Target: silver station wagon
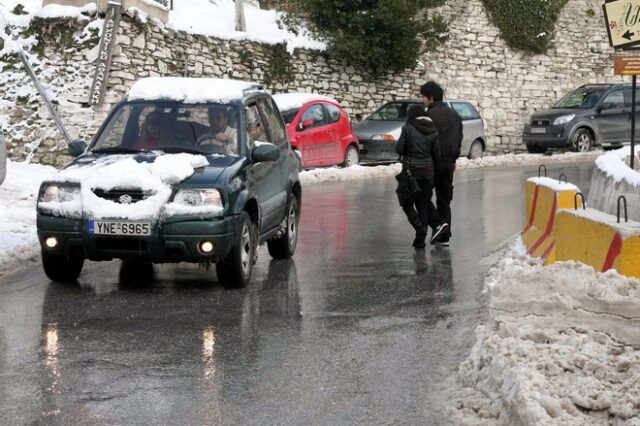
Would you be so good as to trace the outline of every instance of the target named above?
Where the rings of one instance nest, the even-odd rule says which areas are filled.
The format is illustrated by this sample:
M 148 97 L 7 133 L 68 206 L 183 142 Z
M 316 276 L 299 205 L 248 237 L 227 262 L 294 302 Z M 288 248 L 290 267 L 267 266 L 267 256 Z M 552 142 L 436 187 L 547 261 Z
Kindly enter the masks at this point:
M 405 123 L 408 108 L 413 105 L 423 105 L 419 99 L 402 99 L 386 103 L 364 120 L 354 126 L 354 132 L 361 143 L 361 162 L 391 162 L 399 160 L 395 150 L 395 144 L 400 135 L 402 127 Z M 483 121 L 478 111 L 469 101 L 452 99 L 444 99 L 445 103 L 458 112 L 463 121 L 463 139 L 461 151 L 461 155 L 473 159 L 482 157 L 486 147 L 486 139 Z

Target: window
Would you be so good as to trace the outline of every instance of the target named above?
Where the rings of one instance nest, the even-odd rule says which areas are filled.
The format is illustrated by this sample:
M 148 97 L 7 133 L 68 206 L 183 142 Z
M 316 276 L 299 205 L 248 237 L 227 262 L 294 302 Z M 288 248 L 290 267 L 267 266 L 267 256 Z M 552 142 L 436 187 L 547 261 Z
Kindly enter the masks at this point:
M 289 142 L 288 141 L 285 129 L 277 109 L 274 106 L 273 100 L 266 98 L 262 98 L 258 100 L 258 104 L 263 113 L 267 128 L 266 130 L 269 134 L 269 138 L 270 142 L 276 145 L 281 145 Z
M 247 143 L 250 150 L 254 148 L 256 141 L 263 142 L 267 142 L 267 139 L 265 131 L 265 127 L 261 117 L 256 103 L 252 103 L 246 106 L 247 137 L 248 137 Z
M 419 103 L 397 102 L 389 102 L 380 108 L 367 118 L 368 120 L 393 121 L 406 121 L 406 116 L 407 110 L 410 106 L 415 105 L 422 105 Z
M 464 102 L 452 102 L 451 104 L 453 109 L 459 114 L 462 120 L 466 120 L 479 119 L 480 117 L 478 113 L 475 108 L 471 104 Z
M 334 123 L 339 121 L 340 117 L 340 109 L 336 106 L 332 104 L 323 104 L 326 110 L 328 119 L 328 123 Z
M 625 104 L 623 91 L 619 90 L 610 93 L 606 96 L 601 105 L 601 109 L 611 109 L 624 108 Z
M 559 109 L 585 109 L 592 108 L 605 90 L 602 88 L 584 87 L 571 91 L 560 99 L 553 107 Z
M 301 118 L 301 122 L 308 120 L 312 120 L 314 124 L 310 127 L 316 127 L 325 124 L 324 113 L 323 108 L 321 104 L 312 105 L 305 110 Z

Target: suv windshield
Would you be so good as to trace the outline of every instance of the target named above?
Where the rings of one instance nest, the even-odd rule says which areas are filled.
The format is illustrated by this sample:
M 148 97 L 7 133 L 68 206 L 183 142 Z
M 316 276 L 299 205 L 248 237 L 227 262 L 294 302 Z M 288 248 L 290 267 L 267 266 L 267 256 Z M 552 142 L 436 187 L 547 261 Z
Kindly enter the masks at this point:
M 186 104 L 174 102 L 160 102 L 156 101 L 125 104 L 118 108 L 106 124 L 98 139 L 91 148 L 91 152 L 135 152 L 153 150 L 159 150 L 169 152 L 187 152 L 207 154 L 238 155 L 239 147 L 237 129 L 238 115 L 234 106 L 226 104 Z
M 418 103 L 400 102 L 389 102 L 377 110 L 367 118 L 367 120 L 388 121 L 405 121 L 408 107 L 412 105 L 419 105 Z
M 588 109 L 594 107 L 597 101 L 605 90 L 604 88 L 590 88 L 587 87 L 574 90 L 562 97 L 553 107 L 555 109 Z

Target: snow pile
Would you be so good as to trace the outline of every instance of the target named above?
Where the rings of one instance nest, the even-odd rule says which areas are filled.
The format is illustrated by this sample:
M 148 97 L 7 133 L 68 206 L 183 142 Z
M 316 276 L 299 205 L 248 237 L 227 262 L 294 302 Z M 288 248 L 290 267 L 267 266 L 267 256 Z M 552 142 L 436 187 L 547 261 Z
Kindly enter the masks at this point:
M 0 276 L 16 267 L 39 252 L 35 223 L 36 219 L 36 198 L 40 184 L 43 180 L 51 178 L 57 171 L 52 167 L 8 161 L 6 179 L 0 187 L 0 203 L 3 207 L 0 211 Z
M 193 174 L 195 168 L 206 166 L 208 162 L 205 156 L 181 153 L 161 155 L 152 162 L 138 162 L 130 156 L 111 156 L 100 159 L 90 165 L 76 165 L 62 171 L 54 177 L 54 181 L 81 183 L 81 203 L 76 199 L 58 202 L 41 202 L 39 207 L 53 214 L 70 217 L 79 217 L 83 214 L 92 219 L 115 218 L 125 218 L 131 220 L 156 219 L 160 216 L 172 193 L 171 185 L 187 178 Z M 95 194 L 94 190 L 99 189 L 109 191 L 115 188 L 141 189 L 148 197 L 132 204 L 123 204 L 102 198 Z M 218 207 L 211 207 L 206 212 L 215 213 L 222 209 Z M 203 213 L 198 208 L 197 213 Z
M 614 151 L 610 151 L 598 157 L 595 162 L 597 167 L 604 172 L 607 176 L 611 176 L 615 181 L 617 183 L 624 180 L 631 185 L 640 186 L 640 172 L 631 169 L 628 165 L 628 160 L 631 154 L 631 148 L 628 146 Z M 640 161 L 636 156 L 635 162 L 637 165 Z
M 589 161 L 594 159 L 600 155 L 600 151 L 577 153 L 569 152 L 550 155 L 530 154 L 510 154 L 494 156 L 488 156 L 478 159 L 470 160 L 466 158 L 459 158 L 456 163 L 457 170 L 472 169 L 501 166 L 535 165 L 566 162 Z M 330 181 L 337 182 L 352 180 L 392 176 L 399 173 L 401 169 L 401 163 L 393 163 L 388 165 L 368 166 L 357 165 L 347 168 L 334 167 L 305 170 L 300 173 L 301 182 L 306 185 L 311 185 Z
M 526 255 L 522 242 L 519 238 L 505 256 L 489 273 L 486 282 L 490 298 L 491 324 L 477 328 L 477 341 L 469 357 L 460 367 L 455 379 L 462 387 L 450 392 L 450 413 L 453 424 L 595 425 L 606 424 L 640 424 L 640 388 L 637 383 L 640 369 L 640 282 L 621 276 L 615 272 L 595 273 L 592 268 L 573 262 L 560 262 L 545 268 L 538 260 Z

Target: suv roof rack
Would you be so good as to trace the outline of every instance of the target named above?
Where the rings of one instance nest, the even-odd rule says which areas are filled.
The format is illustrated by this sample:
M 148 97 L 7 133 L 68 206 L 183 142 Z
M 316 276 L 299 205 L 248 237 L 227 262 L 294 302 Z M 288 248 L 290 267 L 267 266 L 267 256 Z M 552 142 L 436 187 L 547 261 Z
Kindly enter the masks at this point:
M 264 86 L 261 84 L 252 84 L 252 85 L 242 90 L 243 94 L 243 95 L 247 95 L 251 93 L 260 92 L 264 91 Z

